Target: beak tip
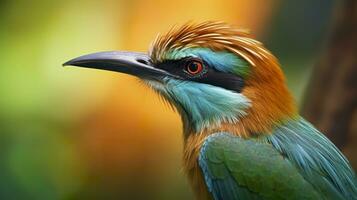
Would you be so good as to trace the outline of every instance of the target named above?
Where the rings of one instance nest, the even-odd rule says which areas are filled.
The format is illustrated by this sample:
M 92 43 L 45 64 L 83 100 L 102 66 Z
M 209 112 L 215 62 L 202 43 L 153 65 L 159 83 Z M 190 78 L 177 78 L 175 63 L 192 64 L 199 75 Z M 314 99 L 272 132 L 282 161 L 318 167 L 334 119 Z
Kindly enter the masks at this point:
M 62 67 L 71 66 L 75 65 L 75 64 L 74 60 L 70 60 L 62 64 Z
M 67 62 L 65 63 L 64 64 L 63 62 L 62 67 L 64 67 L 68 66 Z

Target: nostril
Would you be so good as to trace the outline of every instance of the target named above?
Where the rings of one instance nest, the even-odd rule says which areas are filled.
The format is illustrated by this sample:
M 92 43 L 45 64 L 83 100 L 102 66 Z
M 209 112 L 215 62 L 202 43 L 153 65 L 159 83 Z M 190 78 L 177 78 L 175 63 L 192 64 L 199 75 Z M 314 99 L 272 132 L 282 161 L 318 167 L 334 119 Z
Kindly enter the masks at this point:
M 146 60 L 142 59 L 137 59 L 137 62 L 147 65 L 150 63 Z

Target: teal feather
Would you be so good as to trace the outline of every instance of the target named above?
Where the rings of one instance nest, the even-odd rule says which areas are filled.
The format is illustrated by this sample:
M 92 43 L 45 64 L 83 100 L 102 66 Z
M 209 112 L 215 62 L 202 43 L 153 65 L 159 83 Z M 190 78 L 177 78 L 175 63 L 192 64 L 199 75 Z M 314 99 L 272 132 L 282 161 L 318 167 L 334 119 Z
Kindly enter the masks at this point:
M 176 108 L 181 109 L 180 111 L 182 116 L 186 117 L 191 127 L 194 127 L 196 133 L 205 128 L 210 128 L 219 126 L 223 122 L 234 123 L 238 121 L 239 117 L 243 117 L 246 113 L 245 110 L 251 106 L 250 101 L 242 94 L 211 85 L 194 82 L 176 80 L 174 79 L 164 79 L 165 85 L 164 87 L 159 83 L 147 81 L 147 83 L 153 87 L 170 102 L 176 105 Z M 198 96 L 201 98 L 193 98 Z
M 278 126 L 274 131 L 274 133 L 266 138 L 279 152 L 287 158 L 300 170 L 302 175 L 318 190 L 322 193 L 328 194 L 328 196 L 335 197 L 332 199 L 357 199 L 357 185 L 356 176 L 347 160 L 339 150 L 335 146 L 335 145 L 303 118 L 299 117 L 298 119 L 288 121 L 283 124 Z

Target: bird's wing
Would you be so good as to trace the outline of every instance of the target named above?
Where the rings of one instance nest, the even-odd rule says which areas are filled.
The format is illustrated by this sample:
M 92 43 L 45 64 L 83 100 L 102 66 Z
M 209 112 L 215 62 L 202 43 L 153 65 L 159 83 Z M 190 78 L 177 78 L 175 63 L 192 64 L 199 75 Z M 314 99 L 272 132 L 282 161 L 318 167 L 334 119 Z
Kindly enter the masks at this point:
M 215 200 L 227 200 L 266 199 L 321 199 L 310 183 L 305 180 L 298 170 L 290 161 L 286 159 L 269 143 L 252 139 L 247 140 L 227 133 L 215 133 L 207 138 L 201 148 L 198 162 L 202 170 L 208 189 Z
M 327 139 L 324 135 L 317 130 L 308 122 L 301 117 L 299 117 L 294 120 L 282 124 L 274 130 L 272 134 L 266 137 L 268 143 L 270 143 L 276 150 L 293 164 L 299 170 L 301 175 L 316 188 L 319 193 L 324 195 L 328 199 L 352 199 L 357 200 L 357 183 L 356 176 L 348 161 L 332 142 Z

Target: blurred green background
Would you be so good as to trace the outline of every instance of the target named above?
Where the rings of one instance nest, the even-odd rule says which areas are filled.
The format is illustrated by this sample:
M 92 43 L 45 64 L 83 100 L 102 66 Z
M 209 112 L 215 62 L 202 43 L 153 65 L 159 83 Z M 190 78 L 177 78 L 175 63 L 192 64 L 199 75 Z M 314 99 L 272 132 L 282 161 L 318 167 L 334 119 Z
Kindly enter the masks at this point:
M 173 2 L 162 0 L 150 1 L 144 0 L 120 1 L 108 0 L 97 1 L 43 0 L 1 0 L 0 5 L 0 199 L 25 199 L 29 200 L 66 199 L 192 199 L 193 197 L 180 166 L 182 145 L 181 124 L 178 115 L 163 105 L 157 97 L 134 78 L 126 75 L 109 72 L 77 68 L 64 68 L 60 65 L 69 59 L 88 53 L 107 50 L 130 50 L 145 51 L 156 34 L 168 30 L 172 25 L 181 24 L 187 21 L 221 20 L 240 27 L 249 28 L 256 37 L 264 42 L 280 60 L 288 80 L 288 84 L 299 104 L 312 69 L 324 45 L 331 26 L 330 22 L 336 6 L 333 0 L 303 0 L 299 1 L 289 0 L 219 0 L 177 1 Z

